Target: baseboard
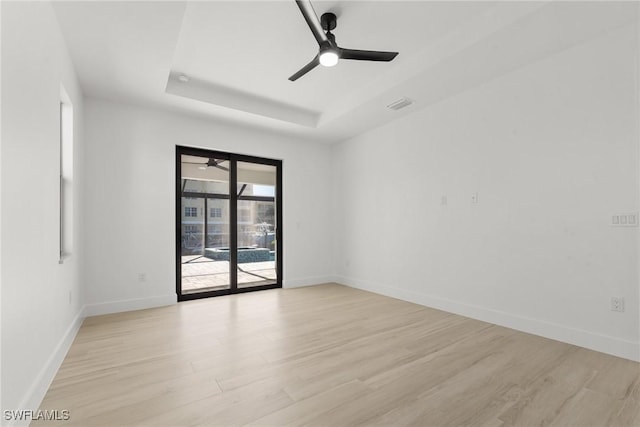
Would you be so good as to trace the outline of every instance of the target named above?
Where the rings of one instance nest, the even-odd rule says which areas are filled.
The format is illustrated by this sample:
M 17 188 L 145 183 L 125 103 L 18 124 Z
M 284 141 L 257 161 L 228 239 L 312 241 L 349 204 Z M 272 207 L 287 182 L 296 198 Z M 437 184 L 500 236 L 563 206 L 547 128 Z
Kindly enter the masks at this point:
M 174 304 L 177 302 L 177 298 L 176 294 L 157 296 L 146 298 L 141 298 L 115 301 L 95 304 L 87 304 L 85 308 L 85 317 L 115 313 L 166 306 Z
M 310 286 L 322 284 L 335 282 L 337 278 L 334 276 L 316 276 L 312 277 L 302 278 L 299 279 L 285 280 L 283 284 L 283 288 L 293 288 Z
M 377 283 L 339 276 L 335 278 L 335 282 L 351 287 L 372 292 L 437 309 L 532 334 L 582 347 L 600 352 L 635 361 L 640 361 L 640 343 L 591 332 L 541 320 L 529 318 L 491 309 L 397 288 Z
M 76 315 L 65 333 L 28 390 L 19 406 L 20 410 L 31 410 L 35 411 L 40 407 L 41 403 L 53 380 L 78 332 L 85 317 L 83 306 Z M 14 420 L 5 425 L 12 427 L 28 426 L 32 420 Z

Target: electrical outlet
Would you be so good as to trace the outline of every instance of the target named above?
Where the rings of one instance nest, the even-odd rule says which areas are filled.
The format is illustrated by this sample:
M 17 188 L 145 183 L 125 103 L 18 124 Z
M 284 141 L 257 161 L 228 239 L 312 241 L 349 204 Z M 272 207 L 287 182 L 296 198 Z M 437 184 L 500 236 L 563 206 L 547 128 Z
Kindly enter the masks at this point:
M 611 311 L 621 312 L 625 312 L 625 307 L 624 298 L 622 297 L 611 297 Z
M 147 277 L 146 274 L 147 273 L 139 273 L 138 277 L 138 281 L 141 282 L 146 282 Z
M 611 215 L 611 220 L 610 225 L 614 227 L 638 227 L 638 212 L 631 213 L 620 213 Z
M 473 194 L 472 192 L 471 199 L 472 203 L 476 204 L 477 202 L 478 204 L 478 194 L 479 193 L 475 192 Z

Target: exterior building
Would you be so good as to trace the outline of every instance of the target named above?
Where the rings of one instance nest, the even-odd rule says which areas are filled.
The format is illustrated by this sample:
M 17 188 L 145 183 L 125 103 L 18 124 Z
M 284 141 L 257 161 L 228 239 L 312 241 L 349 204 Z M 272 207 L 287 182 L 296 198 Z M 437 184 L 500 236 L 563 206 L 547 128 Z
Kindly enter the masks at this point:
M 183 255 L 204 254 L 204 248 L 220 248 L 229 246 L 229 229 L 230 213 L 228 197 L 228 183 L 222 182 L 190 180 L 185 180 L 183 194 L 181 217 L 182 227 L 182 245 Z M 237 213 L 238 229 L 238 246 L 243 247 L 260 247 L 273 250 L 275 245 L 274 233 L 275 221 L 275 201 L 239 200 Z M 246 196 L 253 196 L 253 185 L 248 183 L 241 193 Z M 205 232 L 207 236 L 205 245 L 204 237 Z M 215 194 L 221 197 L 211 196 Z

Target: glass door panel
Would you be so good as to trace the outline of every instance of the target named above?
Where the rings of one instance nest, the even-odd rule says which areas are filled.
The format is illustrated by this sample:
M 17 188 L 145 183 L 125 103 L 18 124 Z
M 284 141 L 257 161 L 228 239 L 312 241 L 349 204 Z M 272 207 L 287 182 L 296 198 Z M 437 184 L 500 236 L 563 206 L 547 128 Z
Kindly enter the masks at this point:
M 237 161 L 237 168 L 237 276 L 238 288 L 246 288 L 277 283 L 277 276 L 276 205 L 275 201 L 276 193 L 277 170 L 275 166 L 256 163 Z
M 230 275 L 229 242 L 230 229 L 229 220 L 229 160 L 187 155 L 181 155 L 181 181 L 182 247 L 180 265 L 181 282 L 180 291 L 182 295 L 189 295 L 230 289 L 231 285 Z

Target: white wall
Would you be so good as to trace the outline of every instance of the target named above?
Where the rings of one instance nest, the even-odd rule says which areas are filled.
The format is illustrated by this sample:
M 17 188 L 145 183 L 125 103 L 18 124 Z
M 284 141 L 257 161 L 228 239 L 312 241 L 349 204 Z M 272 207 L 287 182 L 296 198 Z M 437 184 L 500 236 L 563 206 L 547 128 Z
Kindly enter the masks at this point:
M 637 29 L 629 25 L 530 65 L 334 147 L 335 237 L 335 270 L 343 283 L 638 360 L 638 228 L 614 228 L 608 224 L 613 213 L 638 211 L 638 106 Z M 626 313 L 610 312 L 610 296 L 623 296 L 627 302 Z M 475 205 L 470 198 L 476 191 L 480 201 Z M 446 196 L 449 204 L 441 205 L 441 197 Z
M 164 304 L 175 302 L 175 145 L 200 147 L 283 160 L 284 268 L 284 287 L 331 281 L 332 259 L 330 253 L 330 150 L 329 146 L 157 110 L 88 98 L 85 103 L 86 153 L 86 223 L 85 232 L 87 313 L 92 314 Z M 147 282 L 138 282 L 139 273 L 146 273 Z
M 41 2 L 2 2 L 2 65 L 1 256 L 2 305 L 1 310 L 2 368 L 2 409 L 36 409 L 79 326 L 81 319 L 82 295 L 79 277 L 82 249 L 77 238 L 81 225 L 80 196 L 77 184 L 74 189 L 73 225 L 76 231 L 75 251 L 63 265 L 58 265 L 59 233 L 59 118 L 60 84 L 64 86 L 73 104 L 75 113 L 75 181 L 82 180 L 81 162 L 82 152 L 82 96 L 50 3 Z

